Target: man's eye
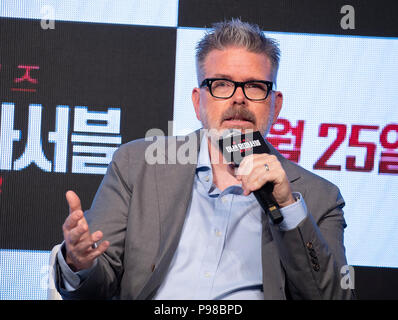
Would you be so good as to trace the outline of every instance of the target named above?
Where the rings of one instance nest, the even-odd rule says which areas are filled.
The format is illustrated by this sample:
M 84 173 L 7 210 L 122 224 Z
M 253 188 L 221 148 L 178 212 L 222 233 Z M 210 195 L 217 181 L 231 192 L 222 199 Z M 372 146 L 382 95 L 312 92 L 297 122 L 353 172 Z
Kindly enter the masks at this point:
M 247 89 L 257 89 L 265 91 L 267 90 L 267 88 L 264 84 L 260 83 L 247 83 L 246 86 Z
M 213 84 L 214 87 L 229 87 L 233 85 L 229 82 L 225 81 L 215 81 Z

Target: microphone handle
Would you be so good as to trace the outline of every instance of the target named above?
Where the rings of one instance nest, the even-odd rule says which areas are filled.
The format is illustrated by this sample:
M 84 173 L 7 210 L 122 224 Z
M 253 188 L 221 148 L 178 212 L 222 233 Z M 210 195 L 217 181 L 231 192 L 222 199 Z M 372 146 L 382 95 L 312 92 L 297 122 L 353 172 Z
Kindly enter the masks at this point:
M 273 184 L 269 182 L 268 182 L 261 188 L 260 189 L 253 192 L 257 200 L 265 212 L 268 213 L 271 219 L 274 224 L 278 224 L 282 222 L 283 221 L 283 217 L 280 211 L 280 208 L 278 204 L 272 194 L 273 188 Z

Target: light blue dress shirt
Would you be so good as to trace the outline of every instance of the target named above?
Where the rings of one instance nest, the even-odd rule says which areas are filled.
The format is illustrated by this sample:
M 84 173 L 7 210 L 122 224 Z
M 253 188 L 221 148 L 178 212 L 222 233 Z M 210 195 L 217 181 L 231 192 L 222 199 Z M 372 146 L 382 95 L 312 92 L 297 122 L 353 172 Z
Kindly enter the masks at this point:
M 262 230 L 261 215 L 264 214 L 253 193 L 244 197 L 241 185 L 232 185 L 221 192 L 213 183 L 213 178 L 208 149 L 208 140 L 205 135 L 202 139 L 193 187 L 192 201 L 189 207 L 178 246 L 166 276 L 154 299 L 249 299 L 254 300 L 263 299 L 261 244 Z M 279 227 L 283 230 L 288 230 L 297 226 L 307 214 L 304 202 L 299 194 L 294 194 L 299 200 L 290 206 L 281 209 L 284 220 Z
M 208 149 L 208 139 L 204 134 L 201 144 L 192 192 L 192 200 L 188 209 L 180 240 L 166 276 L 154 299 L 249 299 L 254 300 L 263 299 L 261 244 L 262 229 L 261 216 L 263 211 L 252 193 L 248 196 L 243 196 L 243 190 L 240 184 L 231 186 L 221 192 L 213 183 L 213 178 Z M 284 219 L 279 226 L 283 231 L 295 228 L 307 215 L 307 211 L 304 201 L 299 193 L 293 193 L 297 200 L 294 204 L 280 209 Z M 62 272 L 62 276 L 67 290 L 74 290 L 89 274 L 88 270 L 75 273 L 68 267 L 60 250 L 58 254 L 58 259 Z

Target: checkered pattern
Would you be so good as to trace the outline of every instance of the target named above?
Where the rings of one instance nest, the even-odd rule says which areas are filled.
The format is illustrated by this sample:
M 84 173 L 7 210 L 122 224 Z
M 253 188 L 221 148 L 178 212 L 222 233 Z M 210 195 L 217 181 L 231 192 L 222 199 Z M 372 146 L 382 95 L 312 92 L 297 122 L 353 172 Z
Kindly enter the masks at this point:
M 45 133 L 54 129 L 55 108 L 56 104 L 86 105 L 103 110 L 112 106 L 120 106 L 122 110 L 121 135 L 124 143 L 143 136 L 149 128 L 160 128 L 169 135 L 167 121 L 174 119 L 173 134 L 184 134 L 201 126 L 193 114 L 189 93 L 192 87 L 197 85 L 193 59 L 194 45 L 211 23 L 229 17 L 237 17 L 259 24 L 263 30 L 280 41 L 283 53 L 278 86 L 285 89 L 286 110 L 291 110 L 281 115 L 289 119 L 291 128 L 297 128 L 303 119 L 317 136 L 317 127 L 312 124 L 311 105 L 302 96 L 313 96 L 312 82 L 320 84 L 319 90 L 327 90 L 322 86 L 324 74 L 318 71 L 331 61 L 320 61 L 322 49 L 329 50 L 336 59 L 333 68 L 340 68 L 339 76 L 346 74 L 349 63 L 355 56 L 339 56 L 339 50 L 347 45 L 346 38 L 322 37 L 305 33 L 381 36 L 398 36 L 398 29 L 392 23 L 396 17 L 388 18 L 398 10 L 382 0 L 365 8 L 355 1 L 351 1 L 357 15 L 371 16 L 376 9 L 383 18 L 378 20 L 377 26 L 371 24 L 374 19 L 361 19 L 361 25 L 352 30 L 344 30 L 339 26 L 342 15 L 334 2 L 307 1 L 305 5 L 300 2 L 273 0 L 266 1 L 258 0 L 239 1 L 223 0 L 155 0 L 119 1 L 89 0 L 81 2 L 48 0 L 44 9 L 37 1 L 24 1 L 2 0 L 0 6 L 0 43 L 8 43 L 0 48 L 0 102 L 15 102 L 16 121 L 15 126 L 24 130 L 21 138 L 26 139 L 27 107 L 32 102 L 44 104 L 43 124 Z M 83 201 L 83 207 L 88 208 L 101 179 L 101 175 L 83 176 L 68 174 L 45 173 L 33 166 L 21 171 L 0 171 L 2 178 L 0 197 L 0 248 L 0 264 L 0 299 L 45 299 L 47 291 L 44 287 L 49 251 L 53 244 L 62 240 L 61 226 L 66 214 L 63 191 L 75 187 Z M 347 218 L 350 228 L 357 228 L 346 237 L 347 253 L 358 264 L 370 265 L 363 258 L 362 239 L 375 232 L 382 239 L 384 230 L 373 223 L 375 229 L 363 236 L 363 209 L 350 206 Z M 9 91 L 15 72 L 15 64 L 36 63 L 41 65 L 39 83 L 46 83 L 36 96 L 18 95 Z M 315 103 L 318 107 L 324 105 L 324 119 L 316 119 L 316 126 L 322 121 L 341 121 L 341 114 L 333 111 L 329 104 L 330 96 L 321 95 Z M 337 182 L 348 195 L 354 182 L 366 186 L 356 175 L 348 182 L 328 171 L 324 177 Z M 398 257 L 391 255 L 381 255 L 386 246 L 374 243 L 374 253 L 385 265 L 398 266 Z M 348 111 L 345 122 L 373 119 L 369 112 L 353 108 Z M 359 50 L 358 57 L 370 47 L 375 47 L 364 39 L 358 39 L 352 49 Z M 325 149 L 313 135 L 306 139 L 312 144 L 302 153 L 308 155 L 315 149 Z M 398 54 L 396 43 L 380 40 L 377 45 L 393 53 L 391 57 Z M 156 95 L 148 94 L 144 85 L 150 81 L 158 90 Z M 46 31 L 43 27 L 51 18 L 55 19 L 55 29 Z M 305 156 L 301 164 L 312 170 L 313 159 Z M 389 121 L 398 117 L 396 109 L 386 112 Z M 388 64 L 386 70 L 376 68 L 374 74 L 389 75 Z M 16 144 L 14 158 L 22 152 L 23 145 Z M 43 146 L 47 155 L 53 153 L 48 144 Z M 302 33 L 296 37 L 279 31 Z M 392 77 L 385 79 L 385 83 L 396 83 Z M 385 86 L 379 85 L 384 91 L 377 97 L 386 96 Z M 310 60 L 311 72 L 306 67 L 306 58 Z M 364 86 L 360 86 L 361 95 L 368 92 Z M 340 92 L 343 98 L 337 102 L 344 106 L 344 92 Z M 376 120 L 382 128 L 387 120 Z M 302 79 L 307 73 L 308 81 Z M 351 199 L 357 203 L 354 194 Z M 306 53 L 298 56 L 297 52 Z

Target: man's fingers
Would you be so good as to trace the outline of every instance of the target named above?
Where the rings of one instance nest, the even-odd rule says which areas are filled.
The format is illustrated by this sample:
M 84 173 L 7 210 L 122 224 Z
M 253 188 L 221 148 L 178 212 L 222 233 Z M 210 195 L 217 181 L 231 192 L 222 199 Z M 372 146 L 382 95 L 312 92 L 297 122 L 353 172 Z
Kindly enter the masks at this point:
M 93 242 L 94 243 L 102 239 L 103 235 L 104 234 L 100 231 L 98 231 L 94 232 L 91 236 L 91 238 Z
M 272 165 L 273 167 L 275 163 L 280 163 L 274 155 L 264 154 L 253 154 L 244 158 L 235 173 L 235 175 L 241 179 L 243 175 L 244 176 L 247 176 L 251 175 L 253 171 L 257 171 L 259 169 L 264 172 L 265 166 L 266 163 L 268 167 L 269 172 Z
M 77 226 L 79 221 L 84 217 L 83 211 L 79 210 L 71 213 L 66 219 L 63 226 L 64 232 L 67 231 L 69 231 Z
M 75 192 L 71 191 L 67 191 L 65 195 L 69 206 L 69 214 L 63 225 L 64 238 L 65 240 L 67 251 L 67 257 L 77 270 L 85 269 L 90 266 L 95 259 L 106 251 L 110 244 L 108 241 L 104 241 L 95 248 L 95 243 L 101 240 L 104 234 L 100 231 L 95 232 L 92 234 L 90 233 L 88 225 L 81 207 L 81 201 Z
M 72 245 L 74 245 L 74 250 L 81 253 L 82 254 L 86 254 L 91 251 L 97 248 L 93 246 L 96 244 L 95 243 L 101 240 L 103 236 L 103 234 L 101 231 L 97 231 L 92 234 L 86 233 L 88 234 L 81 234 L 79 239 L 78 237 L 76 242 L 72 242 Z M 76 234 L 76 238 L 80 235 Z M 71 239 L 72 241 L 75 239 Z
M 65 238 L 67 238 L 68 242 L 72 244 L 76 244 L 78 241 L 90 238 L 90 235 L 88 226 L 86 220 L 82 217 L 81 219 L 77 221 L 75 227 L 69 228 L 67 226 L 64 230 L 65 234 Z M 72 217 L 76 214 L 74 213 L 69 217 Z M 70 223 L 69 226 L 71 225 Z
M 245 195 L 251 194 L 250 193 L 250 192 L 255 191 L 261 188 L 266 182 L 274 180 L 273 179 L 272 173 L 269 172 L 265 170 L 265 167 L 264 170 L 258 170 L 254 172 L 249 176 L 245 177 L 244 182 Z
M 84 252 L 91 249 L 95 249 L 94 244 L 95 246 L 95 243 L 101 240 L 103 236 L 103 234 L 101 231 L 97 231 L 92 234 L 88 234 L 88 236 L 83 236 L 81 235 L 80 243 L 76 244 L 75 249 L 81 252 Z
M 244 195 L 249 195 L 253 191 L 260 189 L 266 182 L 271 182 L 275 183 L 278 179 L 279 175 L 283 173 L 279 169 L 277 158 L 275 156 L 266 154 L 254 154 L 244 158 L 239 167 L 236 173 L 237 180 L 242 182 L 242 187 L 244 190 Z
M 110 244 L 108 241 L 104 241 L 95 248 L 95 243 L 102 239 L 103 235 L 101 231 L 94 232 L 93 234 L 90 233 L 88 225 L 81 207 L 81 201 L 75 192 L 71 191 L 67 191 L 65 195 L 69 206 L 69 214 L 63 225 L 63 230 L 67 253 L 67 259 L 71 265 L 73 265 L 76 270 L 80 270 L 88 268 L 91 266 L 95 258 L 96 258 L 106 251 Z
M 67 253 L 67 263 L 73 265 L 76 270 L 77 271 L 90 268 L 92 266 L 95 259 L 106 251 L 110 245 L 109 241 L 104 241 L 95 248 L 90 247 L 83 249 L 81 244 L 74 247 L 72 254 L 68 255 Z
M 68 190 L 70 191 L 67 191 L 65 196 L 69 206 L 69 212 L 70 214 L 78 210 L 82 210 L 81 206 L 81 202 L 80 199 L 74 191 Z
M 109 241 L 104 241 L 100 243 L 97 248 L 93 249 L 89 254 L 87 258 L 90 260 L 93 260 L 105 252 L 108 248 L 110 244 Z

